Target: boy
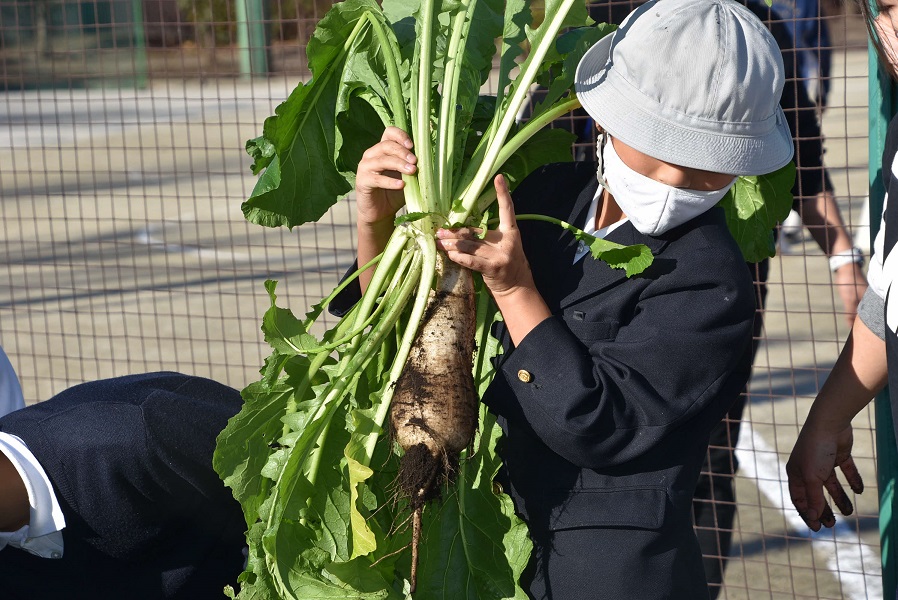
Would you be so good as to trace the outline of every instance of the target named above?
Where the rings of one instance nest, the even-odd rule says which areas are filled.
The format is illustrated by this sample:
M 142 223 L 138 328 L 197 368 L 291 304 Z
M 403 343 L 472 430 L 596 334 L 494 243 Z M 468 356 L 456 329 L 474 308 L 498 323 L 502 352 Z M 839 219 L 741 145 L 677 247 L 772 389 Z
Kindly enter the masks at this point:
M 475 229 L 437 230 L 438 246 L 451 260 L 481 273 L 504 318 L 496 334 L 505 346 L 494 380 L 482 399 L 500 418 L 505 434 L 500 451 L 505 462 L 500 482 L 529 526 L 535 549 L 522 583 L 533 598 L 708 598 L 701 555 L 691 522 L 692 496 L 711 432 L 748 379 L 754 302 L 750 275 L 717 204 L 738 176 L 764 174 L 784 166 L 793 156 L 791 135 L 779 104 L 784 68 L 778 46 L 764 25 L 742 5 L 728 0 L 662 0 L 642 4 L 616 31 L 589 50 L 578 67 L 575 86 L 582 105 L 603 131 L 600 169 L 581 163 L 548 166 L 531 175 L 515 192 L 514 206 L 501 175 L 496 180 L 501 225 L 481 237 Z M 360 163 L 356 182 L 360 265 L 381 251 L 400 201 L 395 192 L 403 187 L 396 174 L 416 171 L 409 137 L 392 127 Z M 634 279 L 588 258 L 572 235 L 543 222 L 516 223 L 514 212 L 545 213 L 620 244 L 646 244 L 656 257 L 650 269 Z

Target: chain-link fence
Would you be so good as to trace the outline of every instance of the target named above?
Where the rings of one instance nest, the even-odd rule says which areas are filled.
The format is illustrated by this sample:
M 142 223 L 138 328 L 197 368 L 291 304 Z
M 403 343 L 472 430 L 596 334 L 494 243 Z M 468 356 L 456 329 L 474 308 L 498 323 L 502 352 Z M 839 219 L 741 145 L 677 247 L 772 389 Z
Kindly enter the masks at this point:
M 354 257 L 352 200 L 341 201 L 319 222 L 293 230 L 268 230 L 245 223 L 239 207 L 255 184 L 243 146 L 307 71 L 304 46 L 328 4 L 322 0 L 0 0 L 0 212 L 2 235 L 0 265 L 0 341 L 19 373 L 27 402 L 38 402 L 80 381 L 137 372 L 170 369 L 211 377 L 239 388 L 255 380 L 267 351 L 258 327 L 269 301 L 263 281 L 277 278 L 280 299 L 299 314 L 329 292 Z M 812 399 L 835 360 L 848 331 L 843 287 L 838 287 L 812 227 L 801 226 L 801 214 L 781 232 L 778 256 L 770 261 L 763 327 L 745 406 L 736 451 L 735 499 L 712 496 L 713 538 L 730 530 L 717 516 L 718 507 L 736 508 L 721 598 L 882 598 L 872 413 L 863 412 L 855 424 L 855 451 L 869 490 L 855 499 L 856 513 L 831 530 L 812 536 L 791 508 L 782 469 Z M 795 52 L 783 54 L 814 106 L 832 197 L 857 245 L 867 248 L 867 52 L 863 22 L 848 10 L 816 2 L 818 14 L 796 11 L 784 17 L 796 40 L 802 28 L 814 39 L 801 60 Z M 574 151 L 587 158 L 595 151 L 588 123 L 583 115 L 567 121 L 583 138 Z M 618 20 L 630 4 L 613 2 L 592 6 L 596 20 Z

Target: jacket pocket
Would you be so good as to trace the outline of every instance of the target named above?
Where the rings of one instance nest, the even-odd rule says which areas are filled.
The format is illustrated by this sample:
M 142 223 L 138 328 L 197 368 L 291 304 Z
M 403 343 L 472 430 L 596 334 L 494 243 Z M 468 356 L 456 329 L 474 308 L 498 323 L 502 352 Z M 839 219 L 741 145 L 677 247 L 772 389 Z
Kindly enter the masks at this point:
M 587 345 L 598 341 L 611 340 L 616 337 L 619 327 L 618 321 L 589 321 L 582 318 L 577 318 L 580 313 L 575 312 L 571 315 L 564 315 L 563 319 L 566 325 L 579 340 Z
M 668 507 L 666 488 L 650 487 L 608 490 L 610 489 L 580 489 L 573 492 L 565 502 L 551 511 L 549 522 L 551 531 L 576 528 L 609 527 L 628 527 L 646 529 L 659 529 L 663 525 Z

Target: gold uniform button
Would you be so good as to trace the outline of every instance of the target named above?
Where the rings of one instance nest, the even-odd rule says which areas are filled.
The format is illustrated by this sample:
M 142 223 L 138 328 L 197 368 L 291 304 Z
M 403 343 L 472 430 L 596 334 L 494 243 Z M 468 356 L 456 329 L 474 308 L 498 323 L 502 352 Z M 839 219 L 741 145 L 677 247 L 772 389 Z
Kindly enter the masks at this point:
M 525 370 L 521 369 L 517 373 L 519 380 L 525 383 L 529 383 L 532 379 L 531 373 Z

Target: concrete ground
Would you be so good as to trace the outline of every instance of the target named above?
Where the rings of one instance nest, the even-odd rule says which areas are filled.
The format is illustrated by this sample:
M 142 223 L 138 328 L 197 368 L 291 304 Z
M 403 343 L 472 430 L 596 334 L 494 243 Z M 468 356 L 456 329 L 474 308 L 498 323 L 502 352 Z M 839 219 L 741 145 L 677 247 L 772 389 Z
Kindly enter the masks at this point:
M 351 201 L 341 201 L 321 222 L 289 231 L 265 230 L 244 222 L 239 205 L 254 185 L 242 144 L 259 133 L 262 123 L 293 85 L 275 77 L 266 81 L 207 80 L 196 85 L 157 81 L 147 89 L 48 90 L 8 93 L 0 99 L 0 342 L 20 373 L 27 401 L 36 403 L 73 384 L 90 379 L 165 368 L 209 376 L 239 388 L 255 380 L 267 352 L 259 331 L 259 319 L 269 303 L 262 282 L 277 278 L 279 302 L 300 314 L 328 292 L 353 258 Z M 856 499 L 857 515 L 843 520 L 836 532 L 812 537 L 796 519 L 784 490 L 783 465 L 811 400 L 835 359 L 847 332 L 825 260 L 807 236 L 773 261 L 765 339 L 758 356 L 739 454 L 738 518 L 724 598 L 881 598 L 872 415 L 864 412 L 856 422 L 856 452 L 869 489 Z M 866 52 L 857 48 L 836 54 L 834 87 L 824 121 L 827 157 L 843 212 L 858 231 L 867 178 Z

